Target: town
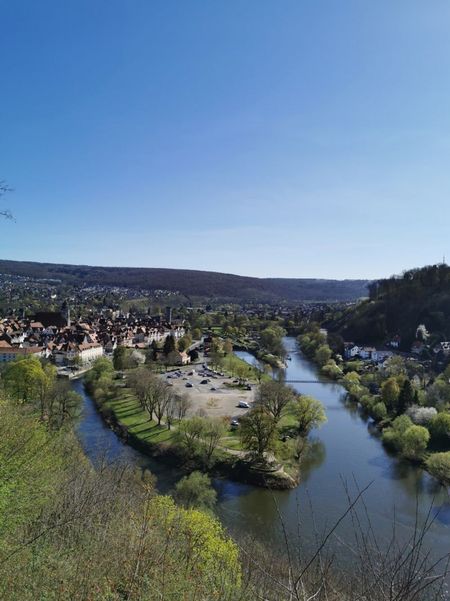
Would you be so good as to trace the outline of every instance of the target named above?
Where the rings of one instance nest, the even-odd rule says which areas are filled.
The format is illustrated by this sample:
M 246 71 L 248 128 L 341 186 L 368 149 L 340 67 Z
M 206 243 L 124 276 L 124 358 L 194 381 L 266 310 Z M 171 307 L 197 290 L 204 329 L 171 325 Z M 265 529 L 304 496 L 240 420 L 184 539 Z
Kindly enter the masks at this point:
M 139 361 L 139 350 L 149 349 L 153 343 L 162 344 L 170 336 L 177 340 L 181 339 L 186 333 L 182 321 L 172 320 L 170 307 L 164 316 L 143 316 L 137 317 L 120 311 L 102 310 L 95 316 L 82 321 L 71 319 L 69 306 L 65 304 L 59 312 L 39 311 L 31 318 L 18 318 L 10 317 L 0 320 L 0 362 L 8 362 L 24 356 L 35 356 L 50 360 L 60 367 L 74 366 L 74 368 L 89 365 L 104 354 L 111 354 L 119 346 L 135 349 Z M 191 361 L 186 351 L 182 351 L 172 357 L 173 364 L 184 364 Z

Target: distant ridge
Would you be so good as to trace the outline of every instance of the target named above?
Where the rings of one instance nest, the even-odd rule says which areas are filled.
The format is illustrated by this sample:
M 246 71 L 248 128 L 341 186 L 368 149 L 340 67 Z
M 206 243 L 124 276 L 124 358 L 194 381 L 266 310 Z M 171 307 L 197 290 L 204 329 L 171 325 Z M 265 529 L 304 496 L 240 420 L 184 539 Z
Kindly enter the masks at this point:
M 23 261 L 0 260 L 0 273 L 44 279 L 57 279 L 69 284 L 119 286 L 152 290 L 162 289 L 172 291 L 178 291 L 185 296 L 212 297 L 231 300 L 276 302 L 284 300 L 289 301 L 340 301 L 353 300 L 368 295 L 368 280 L 343 280 L 300 278 L 260 278 L 206 271 L 179 269 L 153 268 L 109 267 L 44 263 Z

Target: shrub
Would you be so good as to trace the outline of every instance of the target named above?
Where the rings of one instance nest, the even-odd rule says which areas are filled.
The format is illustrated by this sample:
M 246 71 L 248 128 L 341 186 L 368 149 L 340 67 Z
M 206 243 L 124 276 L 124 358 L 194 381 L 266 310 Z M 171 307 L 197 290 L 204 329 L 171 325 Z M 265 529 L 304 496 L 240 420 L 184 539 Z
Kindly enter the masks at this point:
M 409 416 L 405 415 L 401 415 L 394 419 L 392 427 L 396 430 L 396 431 L 402 434 L 410 427 L 414 424 L 413 423 Z
M 433 444 L 441 448 L 446 449 L 450 447 L 450 413 L 439 413 L 432 419 L 429 425 L 431 435 Z
M 373 416 L 376 421 L 380 421 L 386 418 L 387 414 L 387 410 L 385 404 L 381 401 L 377 403 L 373 406 L 372 413 Z
M 398 452 L 401 452 L 403 444 L 402 439 L 402 434 L 394 429 L 395 428 L 390 427 L 385 429 L 382 434 L 382 440 L 385 445 L 394 450 Z
M 382 441 L 387 446 L 399 452 L 403 452 L 404 442 L 404 434 L 409 428 L 413 426 L 413 423 L 407 415 L 401 415 L 394 420 L 391 427 L 384 430 L 382 436 Z
M 421 407 L 417 405 L 413 405 L 406 411 L 406 415 L 410 417 L 413 423 L 417 425 L 424 425 L 430 422 L 437 414 L 437 410 L 433 407 Z
M 426 464 L 427 468 L 434 477 L 447 484 L 450 484 L 450 452 L 446 452 L 444 453 L 434 453 L 427 459 Z
M 321 370 L 323 374 L 333 379 L 337 379 L 342 376 L 342 372 L 343 373 L 341 369 L 336 363 L 333 359 L 331 359 L 323 366 Z
M 429 431 L 424 426 L 413 425 L 406 430 L 402 436 L 402 454 L 409 459 L 420 459 L 427 447 L 430 437 Z
M 187 508 L 193 508 L 212 509 L 216 502 L 216 491 L 212 488 L 210 478 L 205 474 L 198 471 L 194 471 L 189 475 L 183 478 L 176 484 L 174 497 L 177 502 Z
M 365 394 L 363 395 L 362 395 L 359 401 L 362 407 L 367 411 L 373 411 L 373 409 L 376 403 L 377 398 L 369 394 Z

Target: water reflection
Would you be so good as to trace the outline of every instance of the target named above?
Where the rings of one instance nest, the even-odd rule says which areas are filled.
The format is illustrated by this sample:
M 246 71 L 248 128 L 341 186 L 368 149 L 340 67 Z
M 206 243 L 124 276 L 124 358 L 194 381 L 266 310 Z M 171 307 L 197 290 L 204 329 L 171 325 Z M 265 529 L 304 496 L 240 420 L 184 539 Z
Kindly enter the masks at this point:
M 388 541 L 391 534 L 394 513 L 400 525 L 399 530 L 405 538 L 410 536 L 415 522 L 417 502 L 419 506 L 419 518 L 424 519 L 433 503 L 435 520 L 430 529 L 428 542 L 438 556 L 448 552 L 450 536 L 450 500 L 448 491 L 420 468 L 389 454 L 381 444 L 378 431 L 359 409 L 346 402 L 344 389 L 336 383 L 328 383 L 322 379 L 319 383 L 294 384 L 295 390 L 315 397 L 322 401 L 326 409 L 328 420 L 313 436 L 310 447 L 301 464 L 302 478 L 300 485 L 292 491 L 271 491 L 221 479 L 213 481 L 218 494 L 218 514 L 230 531 L 240 536 L 244 534 L 270 544 L 271 548 L 283 546 L 283 535 L 280 520 L 281 515 L 290 536 L 297 537 L 300 527 L 303 549 L 315 549 L 316 528 L 322 529 L 338 520 L 348 507 L 348 494 L 354 495 L 367 484 L 372 483 L 365 497 L 365 506 L 362 519 L 369 518 L 378 535 Z M 87 455 L 94 462 L 106 453 L 109 460 L 124 460 L 143 470 L 149 470 L 157 476 L 158 488 L 161 492 L 168 492 L 180 476 L 176 471 L 122 444 L 113 432 L 105 426 L 89 396 L 85 394 L 82 382 L 78 380 L 73 386 L 84 398 L 84 411 L 78 427 L 78 436 Z M 286 347 L 292 358 L 286 370 L 287 380 L 317 380 L 316 368 L 295 349 L 295 339 L 286 339 Z M 337 534 L 347 545 L 354 535 L 351 520 L 343 520 Z M 245 353 L 237 353 L 243 358 L 254 364 L 255 358 Z
M 300 467 L 302 483 L 305 484 L 310 477 L 313 471 L 322 465 L 326 458 L 326 448 L 323 442 L 319 438 L 310 440 L 304 456 L 300 462 Z
M 330 523 L 341 516 L 348 506 L 347 486 L 352 494 L 372 481 L 371 487 L 365 496 L 365 511 L 378 535 L 388 540 L 391 534 L 394 514 L 400 525 L 399 530 L 404 537 L 409 537 L 415 522 L 417 503 L 420 518 L 424 519 L 433 503 L 436 519 L 430 528 L 428 542 L 439 555 L 448 552 L 450 536 L 450 500 L 448 490 L 419 467 L 404 461 L 386 451 L 381 442 L 378 429 L 357 404 L 349 402 L 344 389 L 338 384 L 317 377 L 317 369 L 297 350 L 295 339 L 286 338 L 285 345 L 292 359 L 285 370 L 286 380 L 321 380 L 317 383 L 292 384 L 298 392 L 316 397 L 325 405 L 328 421 L 315 434 L 311 455 L 304 460 L 301 483 L 295 491 L 270 493 L 260 489 L 249 490 L 235 498 L 227 497 L 221 504 L 222 517 L 230 527 L 252 531 L 255 536 L 265 539 L 277 536 L 277 529 L 270 525 L 277 520 L 276 503 L 282 505 L 286 522 L 294 534 L 297 530 L 298 506 L 302 508 L 302 532 L 311 541 L 314 534 L 312 507 L 315 516 L 320 516 L 319 521 Z M 339 536 L 345 541 L 353 537 L 352 524 L 345 520 L 339 530 Z M 242 351 L 239 355 L 253 365 L 256 359 Z M 228 520 L 227 515 L 234 516 Z

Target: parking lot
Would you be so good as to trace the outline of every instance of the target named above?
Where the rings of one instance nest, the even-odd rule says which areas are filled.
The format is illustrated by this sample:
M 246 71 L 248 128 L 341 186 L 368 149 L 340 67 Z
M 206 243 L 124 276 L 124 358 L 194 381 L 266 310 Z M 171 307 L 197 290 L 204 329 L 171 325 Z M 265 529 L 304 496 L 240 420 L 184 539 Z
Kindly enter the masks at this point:
M 206 369 L 199 364 L 194 367 L 183 367 L 178 370 L 161 376 L 174 387 L 177 392 L 189 394 L 192 404 L 189 414 L 194 415 L 200 411 L 208 416 L 234 418 L 238 419 L 247 412 L 248 408 L 238 406 L 240 402 L 246 403 L 251 406 L 254 399 L 254 385 L 250 386 L 251 390 L 245 390 L 236 387 L 237 383 L 234 378 Z M 230 387 L 226 384 L 234 386 Z

